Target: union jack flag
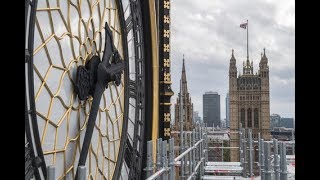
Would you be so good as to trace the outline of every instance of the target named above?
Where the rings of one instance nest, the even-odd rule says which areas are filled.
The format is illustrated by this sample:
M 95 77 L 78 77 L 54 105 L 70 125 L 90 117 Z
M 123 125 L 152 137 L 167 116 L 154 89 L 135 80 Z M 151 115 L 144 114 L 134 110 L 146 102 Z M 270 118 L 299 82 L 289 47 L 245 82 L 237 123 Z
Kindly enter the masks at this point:
M 246 29 L 248 23 L 242 23 L 244 24 L 240 24 L 240 27 Z

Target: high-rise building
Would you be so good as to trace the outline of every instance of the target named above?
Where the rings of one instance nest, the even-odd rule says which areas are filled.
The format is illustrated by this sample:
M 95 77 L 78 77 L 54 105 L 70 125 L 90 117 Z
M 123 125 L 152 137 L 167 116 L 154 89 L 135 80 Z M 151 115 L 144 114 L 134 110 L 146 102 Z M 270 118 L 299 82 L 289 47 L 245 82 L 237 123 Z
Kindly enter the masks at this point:
M 173 128 L 171 132 L 171 137 L 173 137 L 175 141 L 175 146 L 180 146 L 180 113 L 182 114 L 182 118 L 181 116 L 183 127 L 182 125 L 183 129 L 184 132 L 188 131 L 192 131 L 194 127 L 193 122 L 193 103 L 191 102 L 191 98 L 188 91 L 187 85 L 187 81 L 185 67 L 185 61 L 183 56 L 182 74 L 181 77 L 180 92 L 178 93 L 178 97 L 176 102 L 174 106 L 175 106 L 175 122 L 173 126 Z M 175 154 L 176 156 L 179 155 L 179 148 L 174 148 L 176 149 Z M 181 111 L 180 107 L 180 103 L 182 100 L 182 112 L 179 111 Z M 180 98 L 180 94 L 181 96 L 183 98 Z
M 229 104 L 230 100 L 229 97 L 229 93 L 227 93 L 226 100 L 226 127 L 229 128 L 230 128 L 230 119 Z
M 210 92 L 205 92 L 205 94 L 203 94 L 203 119 L 204 123 L 207 123 L 207 126 L 210 127 L 217 126 L 221 127 L 220 120 L 220 95 L 216 92 L 208 91 Z
M 237 76 L 236 60 L 234 56 L 234 51 L 232 50 L 229 69 L 229 91 L 230 105 L 229 109 L 230 113 L 230 147 L 239 147 L 239 133 L 240 124 L 248 133 L 248 129 L 252 129 L 253 138 L 256 140 L 259 132 L 264 140 L 270 140 L 271 137 L 270 132 L 270 109 L 269 72 L 268 59 L 266 56 L 264 48 L 264 52 L 261 56 L 261 59 L 259 65 L 259 71 L 254 74 L 253 71 L 253 62 L 250 63 L 248 55 L 246 62 L 243 62 L 243 74 Z M 231 149 L 231 161 L 240 161 L 239 156 L 239 149 Z M 258 144 L 254 143 L 254 153 L 258 148 Z M 255 162 L 257 162 L 258 155 L 254 154 Z
M 193 123 L 200 122 L 201 122 L 201 117 L 199 116 L 199 112 L 198 111 L 194 111 L 193 114 Z

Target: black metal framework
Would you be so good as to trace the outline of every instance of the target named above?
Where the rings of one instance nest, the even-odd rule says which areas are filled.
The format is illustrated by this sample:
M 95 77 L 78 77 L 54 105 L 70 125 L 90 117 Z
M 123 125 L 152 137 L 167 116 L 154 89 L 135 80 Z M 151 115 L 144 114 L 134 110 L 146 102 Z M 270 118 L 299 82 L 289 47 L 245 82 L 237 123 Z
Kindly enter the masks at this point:
M 114 176 L 114 179 L 140 179 L 141 176 L 143 152 L 144 138 L 145 110 L 145 83 L 146 85 L 145 77 L 144 34 L 142 23 L 141 2 L 138 0 L 131 0 L 128 2 L 123 4 L 124 14 L 128 14 L 125 20 L 125 28 L 129 47 L 132 43 L 133 51 L 129 51 L 129 68 L 133 67 L 134 71 L 130 72 L 128 88 L 129 90 L 128 128 L 127 139 L 125 145 L 124 163 L 122 165 L 121 171 L 123 172 L 120 177 Z M 135 115 L 130 115 L 133 111 Z
M 146 89 L 153 83 L 150 81 L 146 82 L 145 75 L 151 75 L 152 70 L 151 64 L 145 67 L 146 55 L 144 43 L 146 41 L 144 32 L 150 32 L 149 27 L 142 24 L 143 16 L 148 15 L 148 8 L 144 5 L 142 9 L 140 0 L 123 0 L 121 1 L 116 1 L 118 7 L 121 30 L 123 35 L 122 40 L 124 51 L 124 59 L 128 60 L 128 64 L 125 68 L 124 89 L 124 117 L 122 128 L 120 146 L 115 170 L 112 179 L 140 179 L 142 171 L 142 164 L 144 145 L 144 137 L 145 115 L 147 114 L 145 104 L 145 99 L 152 96 L 152 92 L 145 95 Z M 33 71 L 33 52 L 35 20 L 37 4 L 37 0 L 25 0 L 26 7 L 25 14 L 26 48 L 25 60 L 26 70 L 26 78 L 25 85 L 26 89 L 25 122 L 26 141 L 25 150 L 25 175 L 26 179 L 33 177 L 37 179 L 46 179 L 46 165 L 41 146 L 36 113 Z M 132 131 L 128 125 L 131 113 L 135 115 L 132 119 L 133 125 L 133 135 L 128 132 Z M 131 60 L 129 46 L 131 40 L 134 48 L 133 58 Z M 127 16 L 125 6 L 126 2 L 129 2 L 129 16 Z M 130 110 L 131 100 L 135 101 L 133 111 Z M 123 174 L 126 167 L 128 171 L 127 176 Z M 130 68 L 131 64 L 134 68 L 134 74 Z M 132 39 L 128 38 L 130 33 L 132 33 Z M 146 68 L 151 68 L 147 71 L 150 73 L 146 73 Z
M 25 179 L 30 179 L 34 177 L 38 179 L 46 177 L 46 166 L 43 154 L 40 143 L 40 137 L 39 137 L 37 121 L 35 112 L 34 89 L 30 84 L 33 84 L 33 69 L 32 65 L 33 61 L 33 56 L 31 55 L 33 51 L 34 45 L 33 43 L 34 33 L 35 18 L 37 5 L 37 0 L 25 0 L 25 90 L 26 88 L 25 95 L 25 138 L 26 142 L 25 147 Z

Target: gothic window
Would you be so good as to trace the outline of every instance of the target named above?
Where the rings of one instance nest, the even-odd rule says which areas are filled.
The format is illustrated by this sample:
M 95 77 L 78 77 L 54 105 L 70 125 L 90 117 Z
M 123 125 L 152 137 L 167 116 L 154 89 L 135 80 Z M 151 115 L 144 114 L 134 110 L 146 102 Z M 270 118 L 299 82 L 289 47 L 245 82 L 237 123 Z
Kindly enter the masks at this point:
M 259 117 L 258 114 L 259 116 L 258 109 L 259 108 L 255 108 L 254 111 L 254 126 L 255 128 L 259 128 Z
M 249 129 L 250 128 L 252 127 L 252 111 L 250 107 L 247 111 L 247 123 L 248 121 L 247 125 Z
M 242 107 L 240 115 L 241 117 L 241 121 L 242 127 L 245 127 L 245 111 Z

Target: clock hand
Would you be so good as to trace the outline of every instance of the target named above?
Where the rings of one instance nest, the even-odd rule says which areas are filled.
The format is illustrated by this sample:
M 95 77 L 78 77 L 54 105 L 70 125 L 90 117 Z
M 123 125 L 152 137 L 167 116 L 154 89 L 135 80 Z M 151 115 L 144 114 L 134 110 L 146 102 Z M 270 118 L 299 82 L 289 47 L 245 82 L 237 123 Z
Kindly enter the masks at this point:
M 79 99 L 88 97 L 86 94 L 80 94 L 83 92 L 85 93 L 91 91 L 87 88 L 91 89 L 93 100 L 87 124 L 86 131 L 80 155 L 79 160 L 78 166 L 84 166 L 86 162 L 88 152 L 97 115 L 101 98 L 104 91 L 108 86 L 108 83 L 114 81 L 117 86 L 121 83 L 121 75 L 125 67 L 125 62 L 121 58 L 118 53 L 113 44 L 112 34 L 106 21 L 105 30 L 106 30 L 105 39 L 105 49 L 103 55 L 102 62 L 96 60 L 99 56 L 93 56 L 91 60 L 89 60 L 93 62 L 86 67 L 89 68 L 89 74 L 87 71 L 87 77 L 85 67 L 82 67 L 79 71 L 83 76 L 77 76 L 76 92 L 80 92 L 78 93 Z M 87 81 L 83 84 L 92 84 L 91 87 L 82 84 L 81 81 Z M 110 62 L 111 57 L 113 61 Z M 80 79 L 83 77 L 86 79 Z M 77 179 L 77 172 L 76 177 Z

